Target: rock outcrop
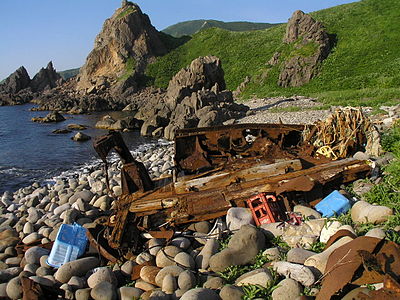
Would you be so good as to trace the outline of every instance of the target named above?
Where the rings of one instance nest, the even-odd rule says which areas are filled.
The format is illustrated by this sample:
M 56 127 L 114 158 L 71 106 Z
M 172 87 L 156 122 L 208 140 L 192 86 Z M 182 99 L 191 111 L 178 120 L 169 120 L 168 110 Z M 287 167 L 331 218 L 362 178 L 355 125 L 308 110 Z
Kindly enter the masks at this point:
M 214 56 L 206 56 L 193 60 L 190 66 L 179 71 L 170 81 L 168 86 L 166 98 L 167 103 L 172 109 L 176 107 L 177 104 L 181 103 L 184 98 L 191 95 L 192 93 L 202 89 L 210 89 L 216 85 L 218 89 L 224 90 L 226 86 L 224 78 L 224 73 L 222 68 L 220 59 Z
M 88 93 L 93 93 L 94 91 L 108 88 L 113 85 L 118 84 L 123 85 L 124 81 L 128 80 L 130 87 L 134 86 L 135 82 L 132 78 L 137 74 L 143 72 L 146 63 L 157 55 L 165 54 L 166 49 L 159 37 L 159 33 L 152 25 L 147 15 L 143 13 L 137 5 L 127 1 L 122 1 L 122 7 L 116 10 L 112 17 L 106 20 L 101 31 L 96 38 L 94 48 L 88 56 L 85 64 L 81 69 L 78 78 L 77 89 Z
M 135 118 L 145 121 L 141 129 L 141 134 L 145 136 L 154 136 L 159 137 L 163 136 L 167 139 L 173 139 L 175 135 L 175 130 L 180 129 L 194 127 L 203 127 L 219 125 L 228 120 L 242 117 L 248 110 L 247 106 L 234 103 L 231 91 L 225 90 L 225 84 L 221 61 L 216 56 L 198 57 L 186 68 L 181 70 L 171 79 L 164 99 L 154 98 L 144 103 L 135 116 Z
M 5 80 L 0 86 L 0 92 L 4 93 L 8 93 L 15 94 L 19 92 L 24 89 L 28 88 L 30 84 L 31 80 L 28 73 L 25 68 L 22 66 L 19 68 L 6 79 Z
M 7 78 L 4 81 L 0 86 L 0 106 L 5 105 L 9 105 L 22 104 L 27 102 L 31 100 L 32 98 L 31 92 L 30 85 L 31 80 L 25 68 L 22 66 L 19 68 Z
M 31 81 L 29 74 L 23 66 L 22 66 L 9 76 L 0 86 L 0 105 L 10 105 L 23 104 L 31 101 L 34 97 L 38 97 L 42 92 L 47 91 L 61 85 L 64 81 L 54 68 L 52 63 L 50 60 L 46 68 L 42 68 Z
M 41 68 L 39 72 L 35 75 L 30 84 L 31 87 L 34 92 L 43 92 L 43 91 L 52 89 L 62 84 L 64 80 L 62 78 L 56 71 L 53 66 L 53 65 L 52 61 L 50 61 L 47 66 L 46 68 Z
M 294 48 L 291 55 L 282 62 L 278 83 L 281 87 L 295 87 L 304 85 L 317 75 L 319 64 L 329 55 L 332 45 L 330 38 L 322 23 L 313 19 L 310 15 L 298 10 L 292 16 L 287 25 L 286 33 L 283 42 L 287 44 L 291 44 Z M 270 61 L 270 65 L 276 65 L 281 57 L 280 53 L 275 53 L 273 57 Z

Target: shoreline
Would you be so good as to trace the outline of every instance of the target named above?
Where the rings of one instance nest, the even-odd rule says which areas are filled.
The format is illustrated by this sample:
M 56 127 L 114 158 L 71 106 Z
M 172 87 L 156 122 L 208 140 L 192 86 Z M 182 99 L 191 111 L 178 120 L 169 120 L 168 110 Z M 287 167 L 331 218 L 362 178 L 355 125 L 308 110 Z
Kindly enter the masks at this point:
M 98 253 L 89 249 L 82 258 L 71 261 L 57 270 L 46 263 L 50 251 L 40 246 L 55 241 L 60 227 L 64 224 L 78 224 L 90 229 L 95 225 L 95 219 L 106 214 L 115 206 L 115 198 L 108 195 L 101 160 L 95 160 L 87 166 L 82 166 L 80 171 L 67 171 L 54 178 L 55 184 L 44 184 L 34 183 L 11 193 L 0 194 L 0 296 L 18 295 L 12 299 L 22 298 L 23 289 L 20 278 L 28 278 L 34 283 L 51 289 L 56 293 L 64 295 L 66 299 L 84 299 L 77 296 L 83 292 L 92 295 L 94 299 L 125 299 L 122 293 L 133 293 L 150 296 L 157 293 L 161 295 L 190 293 L 201 289 L 195 287 L 205 278 L 202 291 L 216 294 L 215 290 L 221 289 L 221 296 L 229 279 L 228 274 L 208 278 L 209 272 L 224 271 L 226 266 L 219 259 L 234 244 L 239 243 L 240 253 L 246 253 L 245 257 L 237 254 L 229 265 L 244 265 L 236 259 L 243 257 L 248 264 L 252 256 L 257 257 L 260 261 L 246 269 L 248 277 L 239 277 L 232 288 L 240 281 L 250 284 L 258 284 L 257 279 L 252 279 L 253 275 L 260 273 L 264 281 L 272 281 L 269 265 L 264 264 L 271 259 L 273 268 L 277 270 L 276 280 L 286 274 L 279 266 L 284 264 L 291 269 L 301 265 L 304 275 L 291 281 L 297 286 L 291 293 L 298 296 L 303 290 L 302 286 L 311 287 L 318 278 L 308 268 L 305 259 L 317 256 L 320 250 L 312 246 L 324 246 L 326 241 L 339 229 L 353 230 L 351 226 L 330 220 L 328 226 L 324 217 L 312 208 L 298 205 L 293 209 L 304 215 L 304 224 L 301 228 L 289 226 L 284 228 L 274 226 L 281 223 L 264 224 L 260 227 L 254 227 L 253 217 L 247 208 L 232 207 L 226 216 L 226 222 L 222 219 L 193 223 L 187 228 L 194 232 L 188 235 L 177 231 L 173 239 L 167 243 L 162 239 L 150 238 L 138 255 L 134 255 L 124 263 L 112 265 L 98 259 Z M 154 143 L 140 145 L 130 150 L 135 159 L 144 163 L 152 178 L 167 176 L 171 174 L 174 151 L 173 141 L 159 140 Z M 120 176 L 121 164 L 116 154 L 108 156 L 109 167 L 108 171 L 110 188 L 116 196 L 121 195 Z M 272 233 L 276 239 L 278 235 L 290 248 L 283 251 L 278 244 L 273 244 Z M 139 279 L 132 281 L 133 270 L 136 265 L 142 265 Z M 189 280 L 187 290 L 183 288 L 177 289 L 177 283 L 181 282 L 181 276 Z M 28 250 L 22 255 L 18 255 L 15 245 L 22 243 Z M 301 257 L 301 264 L 291 264 L 291 260 L 281 259 L 285 253 L 298 263 Z M 172 289 L 167 289 L 164 277 L 175 282 Z M 217 239 L 204 237 L 213 232 L 212 227 L 216 230 Z M 371 230 L 370 234 L 379 237 L 386 234 L 382 230 L 377 234 Z M 221 250 L 220 242 L 228 243 L 228 249 Z M 287 278 L 279 282 L 286 290 Z M 158 273 L 152 277 L 144 271 Z M 231 242 L 227 242 L 227 232 L 231 237 Z M 393 212 L 385 207 L 387 215 Z M 94 295 L 109 295 L 102 298 Z M 173 257 L 172 261 L 165 253 Z M 300 240 L 302 247 L 297 247 Z M 313 294 L 319 293 L 317 288 Z M 63 273 L 69 268 L 68 274 Z M 147 263 L 151 264 L 143 267 Z

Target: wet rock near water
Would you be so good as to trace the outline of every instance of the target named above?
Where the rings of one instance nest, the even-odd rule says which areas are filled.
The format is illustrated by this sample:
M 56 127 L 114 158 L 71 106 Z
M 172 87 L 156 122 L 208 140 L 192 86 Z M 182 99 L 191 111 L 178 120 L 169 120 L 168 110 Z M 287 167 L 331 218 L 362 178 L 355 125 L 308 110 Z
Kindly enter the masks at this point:
M 32 118 L 33 123 L 34 122 L 43 123 L 52 123 L 64 121 L 65 119 L 59 112 L 55 111 L 49 113 L 44 117 L 38 117 Z
M 91 139 L 91 137 L 81 132 L 79 132 L 75 134 L 71 139 L 74 141 L 82 142 L 87 141 Z

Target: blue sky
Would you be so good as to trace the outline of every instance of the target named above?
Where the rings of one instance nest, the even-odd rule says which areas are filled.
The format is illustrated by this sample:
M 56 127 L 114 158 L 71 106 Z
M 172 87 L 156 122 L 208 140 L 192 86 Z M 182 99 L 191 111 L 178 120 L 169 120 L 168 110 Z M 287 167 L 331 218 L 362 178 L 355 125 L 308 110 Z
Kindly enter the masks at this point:
M 105 19 L 111 16 L 120 5 L 121 0 L 0 0 L 0 79 L 4 78 L 22 65 L 26 67 L 31 77 L 43 66 L 47 65 L 48 61 L 52 60 L 56 69 L 60 71 L 81 66 L 92 48 L 95 37 L 100 30 Z M 136 0 L 143 12 L 149 15 L 153 25 L 160 30 L 175 23 L 195 19 L 215 19 L 225 21 L 247 21 L 276 23 L 285 22 L 296 9 L 300 9 L 306 12 L 314 11 L 346 3 L 356 2 L 353 0 L 207 0 Z

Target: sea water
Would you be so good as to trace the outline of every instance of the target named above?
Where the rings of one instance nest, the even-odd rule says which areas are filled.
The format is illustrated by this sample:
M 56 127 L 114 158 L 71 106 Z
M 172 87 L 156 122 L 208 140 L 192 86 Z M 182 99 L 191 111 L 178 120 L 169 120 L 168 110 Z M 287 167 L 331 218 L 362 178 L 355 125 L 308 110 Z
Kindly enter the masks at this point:
M 100 162 L 92 146 L 93 138 L 107 133 L 107 130 L 94 129 L 94 124 L 105 115 L 109 114 L 114 117 L 125 117 L 133 112 L 100 112 L 87 115 L 71 115 L 63 114 L 66 120 L 62 122 L 41 124 L 32 122 L 31 117 L 45 116 L 48 112 L 43 111 L 39 112 L 29 110 L 34 106 L 30 104 L 0 107 L 0 195 L 7 190 L 11 192 L 31 184 L 36 181 L 41 183 L 51 181 L 60 176 L 72 175 L 77 172 L 88 171 Z M 75 142 L 70 139 L 77 131 L 67 134 L 53 134 L 52 130 L 63 128 L 72 123 L 90 126 L 87 130 L 81 132 L 91 136 L 92 140 L 85 142 Z M 129 148 L 134 149 L 142 145 L 151 144 L 157 142 L 152 139 L 141 137 L 138 131 L 123 133 L 123 137 Z

